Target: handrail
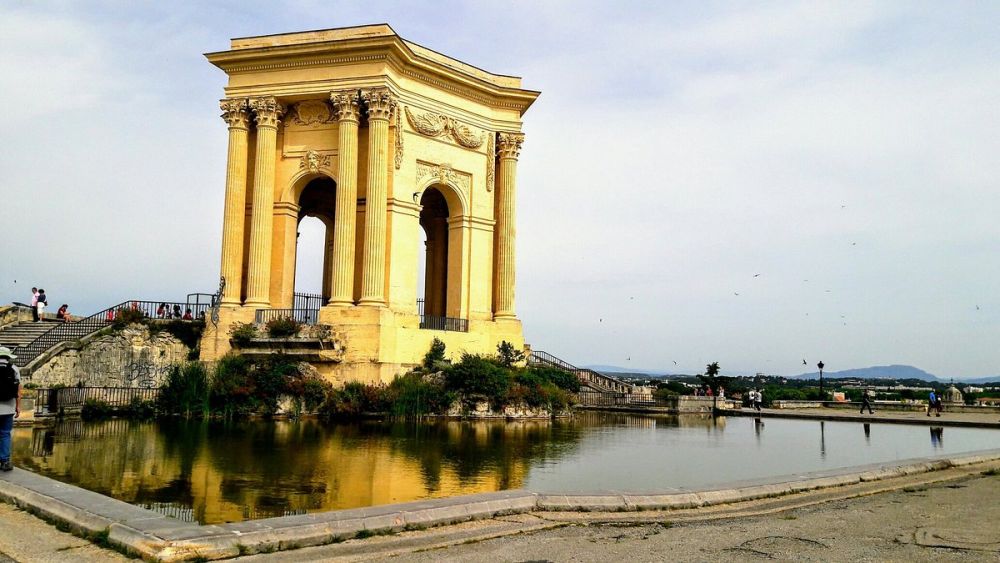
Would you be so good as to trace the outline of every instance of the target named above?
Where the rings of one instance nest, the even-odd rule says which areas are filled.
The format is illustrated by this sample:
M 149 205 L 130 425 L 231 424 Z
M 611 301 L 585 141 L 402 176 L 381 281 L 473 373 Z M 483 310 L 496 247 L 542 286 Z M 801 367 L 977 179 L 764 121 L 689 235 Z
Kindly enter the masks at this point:
M 301 324 L 310 325 L 317 324 L 319 309 L 299 309 L 293 308 L 291 309 L 259 309 L 255 310 L 255 324 L 261 325 L 273 320 L 287 318 L 293 319 Z
M 434 316 L 425 314 L 425 299 L 417 299 L 417 307 L 419 319 L 419 329 L 450 331 L 464 332 L 468 332 L 468 319 L 442 316 Z
M 532 351 L 528 358 L 528 363 L 535 365 L 546 365 L 572 373 L 584 384 L 602 391 L 611 392 L 634 393 L 636 390 L 636 386 L 613 377 L 587 368 L 579 368 L 544 351 Z
M 140 311 L 145 318 L 154 319 L 199 320 L 211 306 L 211 304 L 191 304 L 182 302 L 128 300 L 76 321 L 58 323 L 27 344 L 16 347 L 14 353 L 17 357 L 14 363 L 20 367 L 25 367 L 52 347 L 60 343 L 79 339 L 108 326 L 116 320 L 120 312 L 128 309 Z M 160 315 L 158 311 L 161 304 L 165 304 L 170 314 Z M 174 316 L 174 305 L 181 311 L 180 316 Z M 191 311 L 191 319 L 183 319 L 187 310 Z

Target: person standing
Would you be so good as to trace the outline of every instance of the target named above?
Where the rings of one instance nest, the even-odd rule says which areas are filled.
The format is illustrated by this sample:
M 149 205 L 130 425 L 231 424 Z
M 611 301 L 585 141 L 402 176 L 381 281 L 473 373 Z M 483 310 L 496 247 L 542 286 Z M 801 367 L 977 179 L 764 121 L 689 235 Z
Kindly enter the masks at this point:
M 20 376 L 19 369 L 12 362 L 16 358 L 7 347 L 0 347 L 0 471 L 11 471 L 13 467 L 10 460 L 11 452 L 11 435 L 13 427 L 13 420 L 19 416 L 21 399 Z
M 936 407 L 937 403 L 937 397 L 935 391 L 931 390 L 929 394 L 929 397 L 927 409 L 927 416 L 930 417 L 931 415 L 931 411 Z M 940 411 L 937 415 L 940 416 Z
M 870 414 L 875 414 L 872 408 L 871 397 L 871 393 L 869 389 L 865 388 L 862 395 L 862 403 L 860 411 L 862 415 L 866 407 L 868 408 Z
M 39 289 L 38 292 L 36 306 L 36 316 L 35 318 L 36 322 L 41 322 L 43 319 L 44 309 L 47 304 L 47 297 L 44 289 Z
M 33 321 L 37 322 L 39 319 L 37 310 L 37 306 L 39 294 L 38 287 L 32 287 L 32 295 L 31 306 Z

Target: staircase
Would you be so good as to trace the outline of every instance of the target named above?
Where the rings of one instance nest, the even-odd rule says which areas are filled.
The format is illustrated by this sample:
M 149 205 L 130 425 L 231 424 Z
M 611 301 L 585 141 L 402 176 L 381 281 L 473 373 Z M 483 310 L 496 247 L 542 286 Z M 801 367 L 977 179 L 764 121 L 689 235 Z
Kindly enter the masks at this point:
M 13 349 L 19 346 L 23 346 L 33 341 L 46 332 L 54 327 L 54 323 L 46 322 L 21 321 L 6 326 L 0 329 L 0 346 L 4 346 Z
M 152 319 L 161 318 L 165 320 L 171 317 L 160 317 L 158 312 L 160 304 L 166 304 L 168 312 L 176 305 L 182 310 L 191 310 L 192 316 L 196 319 L 211 312 L 217 301 L 214 296 L 207 294 L 190 294 L 187 302 L 169 302 L 130 300 L 126 301 L 74 322 L 19 323 L 0 332 L 0 344 L 5 342 L 3 335 L 10 330 L 18 330 L 23 324 L 37 324 L 39 328 L 21 329 L 29 332 L 16 335 L 16 347 L 13 351 L 17 358 L 13 361 L 25 375 L 29 375 L 35 361 L 44 356 L 61 344 L 79 340 L 112 325 L 117 315 L 126 310 L 139 311 L 144 318 Z M 212 299 L 208 302 L 201 302 L 200 298 L 192 302 L 191 296 L 209 295 Z M 10 337 L 15 340 L 15 334 Z
M 543 351 L 533 351 L 528 358 L 528 364 L 552 367 L 572 373 L 577 376 L 583 386 L 590 388 L 596 391 L 608 393 L 632 393 L 636 392 L 636 386 L 613 377 L 585 368 L 579 368 Z

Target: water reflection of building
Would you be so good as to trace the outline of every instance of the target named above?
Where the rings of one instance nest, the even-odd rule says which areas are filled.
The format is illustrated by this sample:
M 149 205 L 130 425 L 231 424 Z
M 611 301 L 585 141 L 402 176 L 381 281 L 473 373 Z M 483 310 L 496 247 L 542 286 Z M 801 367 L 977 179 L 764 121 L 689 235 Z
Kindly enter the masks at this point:
M 133 503 L 151 505 L 179 513 L 190 507 L 196 520 L 204 522 L 238 521 L 246 518 L 376 505 L 521 487 L 532 461 L 560 455 L 579 438 L 574 426 L 545 420 L 509 424 L 504 422 L 369 423 L 326 425 L 313 421 L 274 423 L 255 422 L 226 424 L 203 422 L 144 423 L 115 420 L 95 423 L 65 422 L 52 428 L 18 429 L 15 435 L 15 461 L 28 469 Z

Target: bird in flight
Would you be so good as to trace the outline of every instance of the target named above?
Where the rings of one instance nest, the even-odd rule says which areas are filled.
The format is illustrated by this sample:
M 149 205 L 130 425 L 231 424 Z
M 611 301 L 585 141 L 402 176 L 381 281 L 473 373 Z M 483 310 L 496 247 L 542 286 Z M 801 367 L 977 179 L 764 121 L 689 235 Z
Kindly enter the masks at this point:
M 804 359 L 802 360 L 803 364 L 804 365 L 808 365 L 806 360 Z
M 976 305 L 976 310 L 980 310 L 980 306 L 978 305 Z
M 677 365 L 677 362 L 675 361 L 672 362 L 674 363 L 672 364 Z
M 756 275 L 755 273 L 753 277 L 755 278 L 760 276 L 762 274 L 758 273 Z
M 739 293 L 738 292 L 734 292 L 734 295 L 739 296 Z

